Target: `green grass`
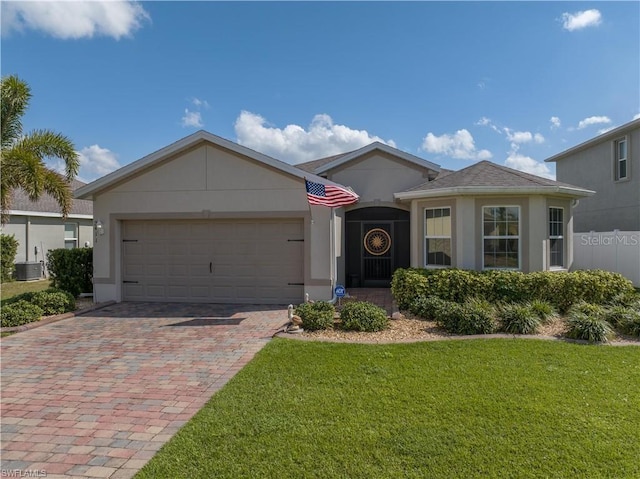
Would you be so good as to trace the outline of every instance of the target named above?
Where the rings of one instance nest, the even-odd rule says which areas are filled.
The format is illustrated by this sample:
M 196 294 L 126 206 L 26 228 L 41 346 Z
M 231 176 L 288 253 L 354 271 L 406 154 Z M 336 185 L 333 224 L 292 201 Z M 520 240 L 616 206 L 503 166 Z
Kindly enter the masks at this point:
M 31 281 L 17 281 L 2 283 L 0 287 L 1 290 L 0 295 L 0 300 L 5 300 L 20 294 L 27 292 L 35 292 L 45 290 L 50 287 L 50 280 L 46 279 L 45 280 Z
M 140 471 L 136 478 L 334 478 L 563 478 L 640 478 L 640 348 L 591 346 L 535 340 L 476 340 L 384 345 L 338 344 L 274 339 L 224 388 Z

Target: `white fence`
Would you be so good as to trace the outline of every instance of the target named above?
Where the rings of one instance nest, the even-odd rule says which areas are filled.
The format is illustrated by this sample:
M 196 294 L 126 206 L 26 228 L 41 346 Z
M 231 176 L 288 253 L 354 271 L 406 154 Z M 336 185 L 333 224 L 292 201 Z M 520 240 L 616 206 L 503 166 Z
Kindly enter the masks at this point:
M 582 269 L 600 269 L 619 273 L 631 280 L 636 287 L 640 287 L 640 231 L 615 231 L 607 232 L 573 233 L 573 270 Z

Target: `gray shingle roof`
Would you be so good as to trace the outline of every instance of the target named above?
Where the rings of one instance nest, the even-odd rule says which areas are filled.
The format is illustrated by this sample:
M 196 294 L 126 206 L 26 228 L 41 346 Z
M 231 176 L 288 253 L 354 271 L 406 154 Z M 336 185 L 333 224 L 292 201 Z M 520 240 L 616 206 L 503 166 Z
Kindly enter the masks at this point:
M 293 165 L 300 169 L 307 172 L 314 173 L 318 168 L 350 153 L 352 152 L 347 152 L 327 157 L 298 164 Z
M 449 173 L 445 175 L 440 175 L 434 180 L 421 184 L 406 191 L 415 191 L 432 190 L 465 187 L 493 187 L 497 188 L 504 187 L 520 187 L 524 188 L 546 186 L 562 186 L 572 188 L 578 188 L 578 187 L 564 183 L 559 182 L 502 166 L 485 160 L 474 164 L 461 170 Z
M 11 210 L 16 211 L 42 212 L 49 213 L 60 213 L 60 207 L 51 195 L 45 193 L 41 195 L 40 199 L 34 202 L 30 200 L 25 192 L 21 188 L 13 191 L 11 206 Z M 93 215 L 93 202 L 89 200 L 84 200 L 74 199 L 70 214 Z M 71 184 L 72 190 L 75 190 L 86 184 L 77 180 L 73 180 Z

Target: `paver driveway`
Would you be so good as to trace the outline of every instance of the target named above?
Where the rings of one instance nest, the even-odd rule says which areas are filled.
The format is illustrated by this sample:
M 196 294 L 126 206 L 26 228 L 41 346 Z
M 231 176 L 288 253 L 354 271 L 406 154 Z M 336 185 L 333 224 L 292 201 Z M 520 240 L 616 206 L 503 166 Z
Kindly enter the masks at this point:
M 132 477 L 176 431 L 200 409 L 214 392 L 218 390 L 260 350 L 287 320 L 284 307 L 135 303 L 122 303 L 2 339 L 1 373 L 2 477 L 12 472 L 18 477 L 37 477 L 38 471 L 46 471 L 46 477 Z

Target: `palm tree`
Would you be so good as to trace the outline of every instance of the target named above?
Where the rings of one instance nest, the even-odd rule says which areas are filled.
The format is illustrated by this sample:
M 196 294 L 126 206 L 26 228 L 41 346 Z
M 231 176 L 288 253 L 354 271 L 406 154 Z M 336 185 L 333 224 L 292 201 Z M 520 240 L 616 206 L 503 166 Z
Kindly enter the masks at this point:
M 51 195 L 59 205 L 63 216 L 67 217 L 72 205 L 72 191 L 69 183 L 77 175 L 79 168 L 79 157 L 70 139 L 63 135 L 49 130 L 36 130 L 23 135 L 22 118 L 28 106 L 31 95 L 29 85 L 14 75 L 1 78 L 1 142 L 0 163 L 1 173 L 0 182 L 1 220 L 2 224 L 8 222 L 12 193 L 15 189 L 22 188 L 31 200 L 37 201 L 44 192 Z M 62 160 L 65 166 L 65 175 L 61 174 L 48 167 L 45 161 L 48 157 Z

